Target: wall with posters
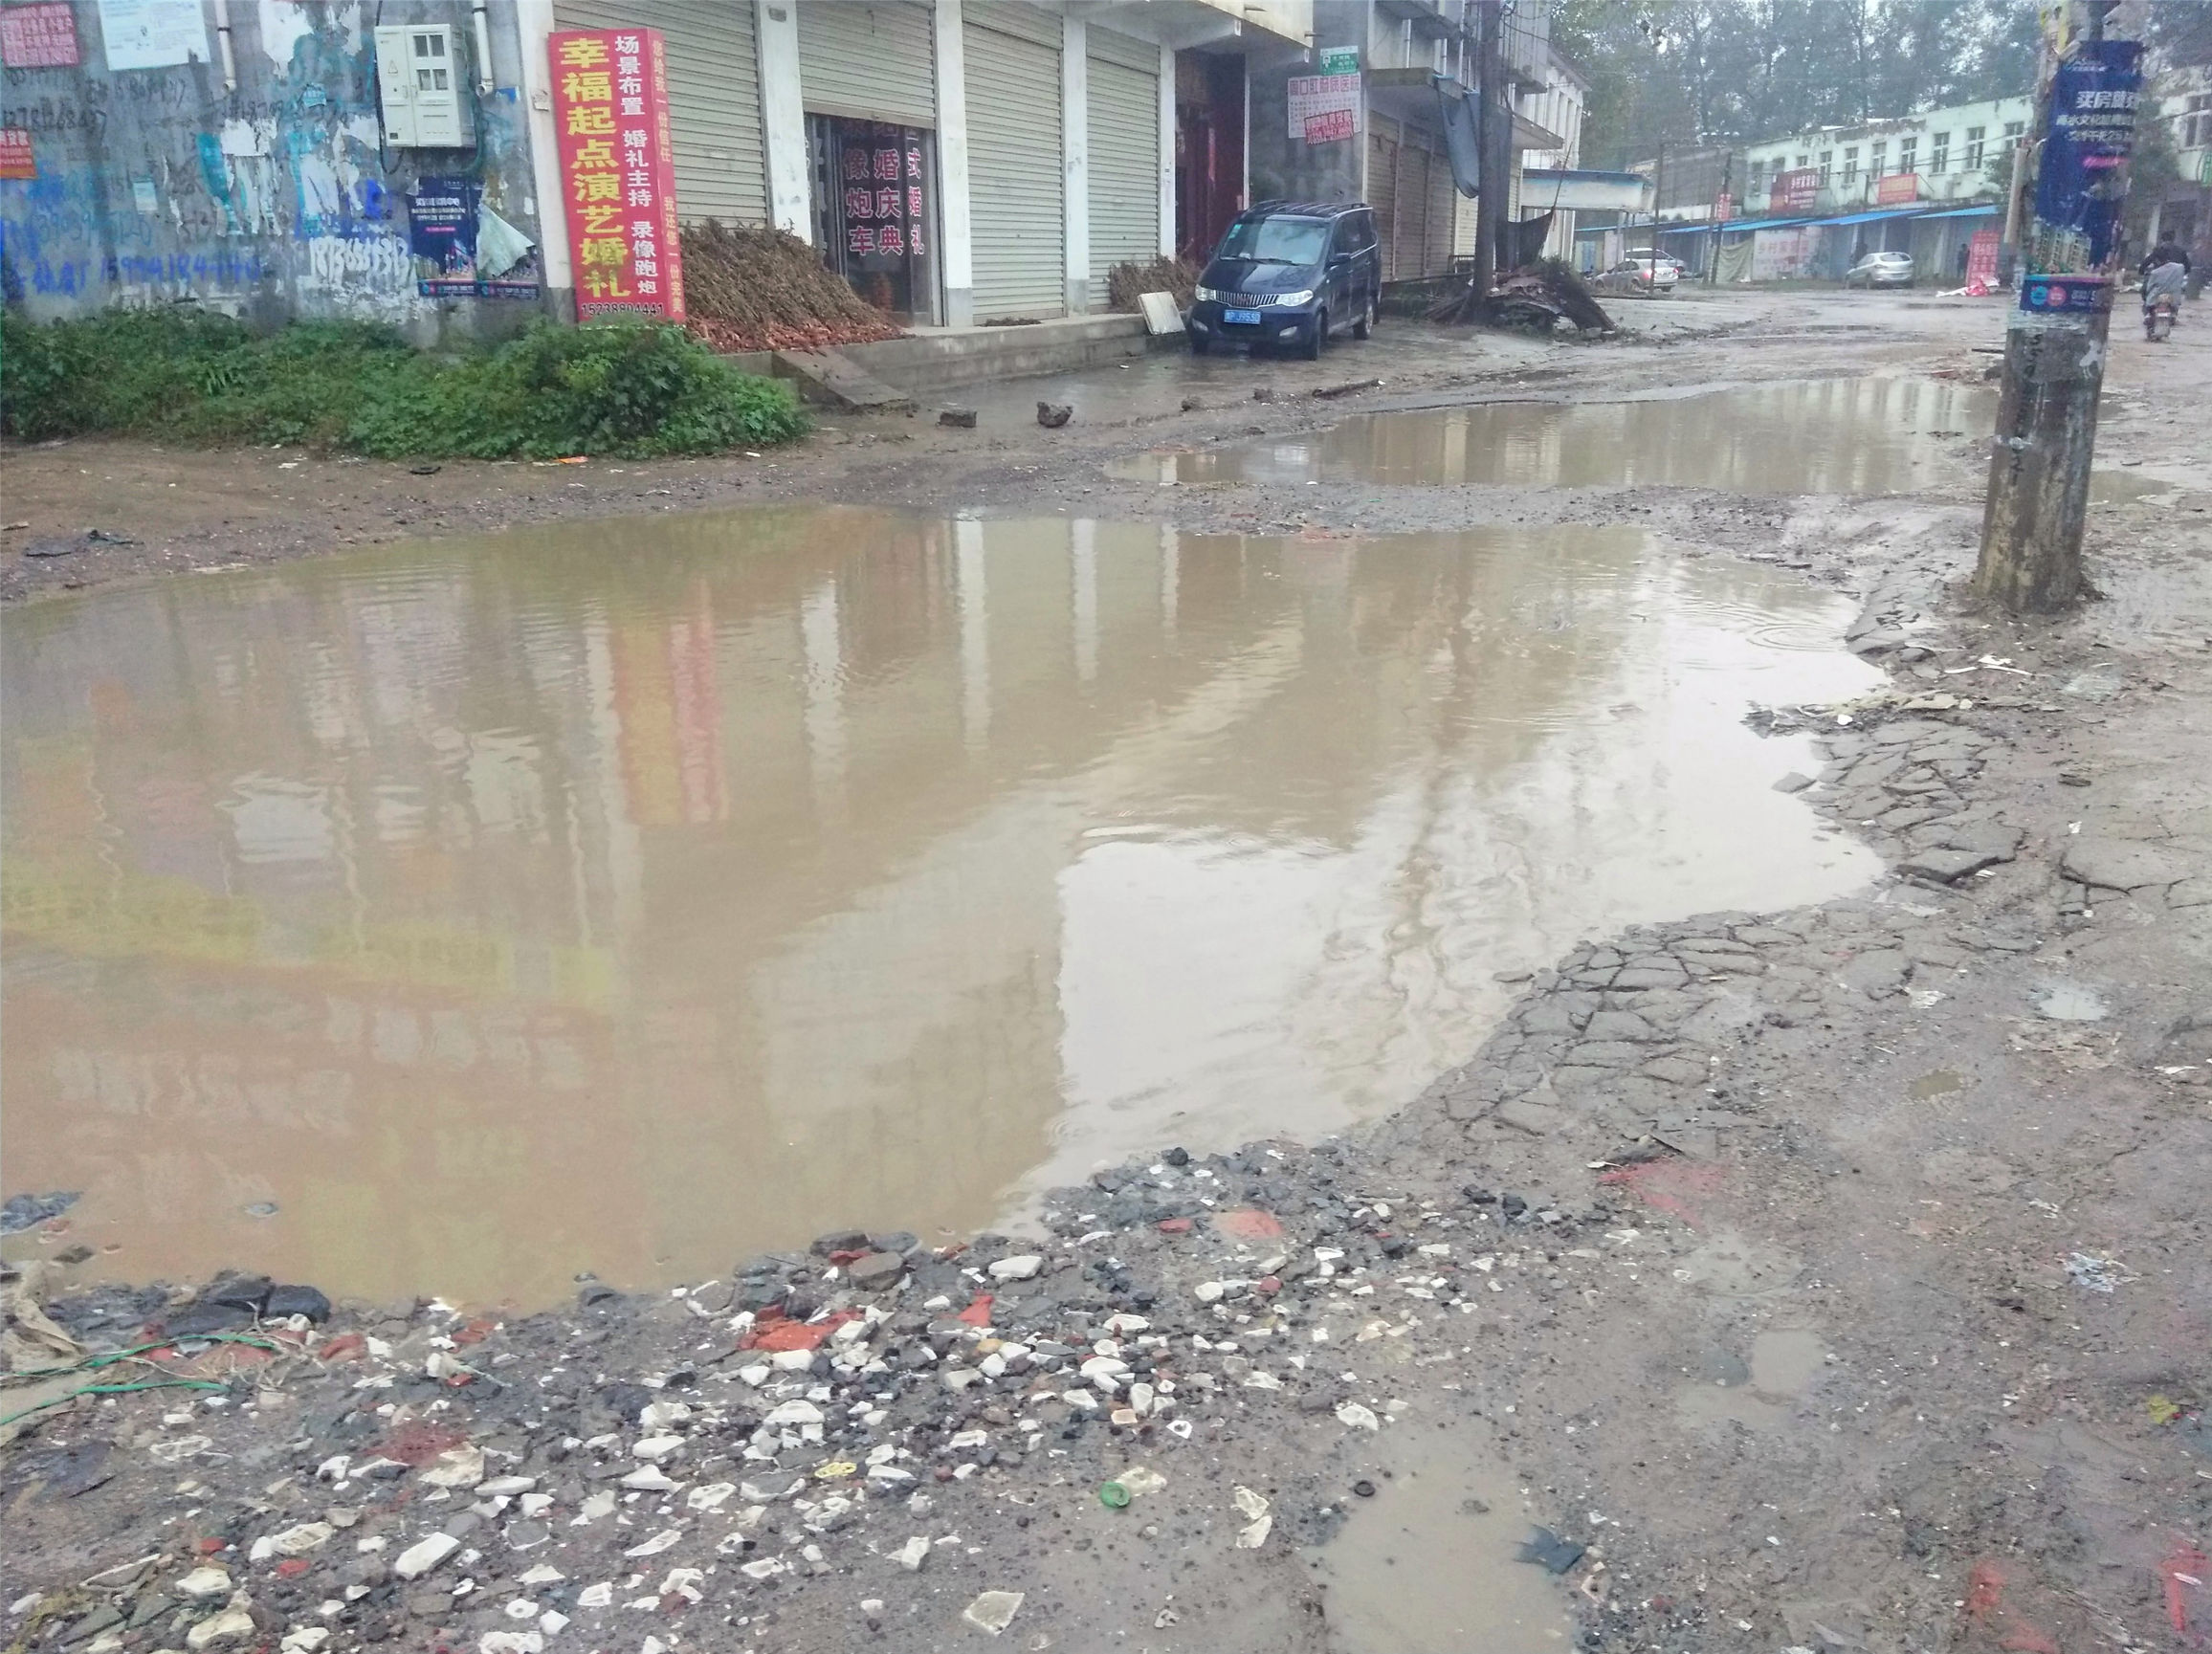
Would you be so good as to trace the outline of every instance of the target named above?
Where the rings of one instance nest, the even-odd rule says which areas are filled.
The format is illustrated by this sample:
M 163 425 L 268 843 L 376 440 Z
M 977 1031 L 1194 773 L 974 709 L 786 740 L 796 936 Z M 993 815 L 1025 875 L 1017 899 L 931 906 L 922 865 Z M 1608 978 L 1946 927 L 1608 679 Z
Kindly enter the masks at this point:
M 545 299 L 515 6 L 490 8 L 493 91 L 477 94 L 470 11 L 463 0 L 267 0 L 229 7 L 234 85 L 228 86 L 211 8 L 196 0 L 50 0 L 0 10 L 0 131 L 12 164 L 0 171 L 0 286 L 8 302 L 44 320 L 119 305 L 194 303 L 267 324 L 301 318 L 356 318 L 395 323 L 422 341 L 512 329 L 539 314 Z M 449 24 L 463 56 L 476 144 L 467 150 L 390 149 L 381 144 L 372 33 L 376 22 Z
M 1365 161 L 1368 125 L 1360 64 L 1368 30 L 1368 5 L 1322 2 L 1314 9 L 1314 55 L 1266 62 L 1248 60 L 1250 200 L 1286 199 L 1315 201 L 1359 200 L 1366 193 Z M 1325 77 L 1319 73 L 1325 66 L 1338 71 Z

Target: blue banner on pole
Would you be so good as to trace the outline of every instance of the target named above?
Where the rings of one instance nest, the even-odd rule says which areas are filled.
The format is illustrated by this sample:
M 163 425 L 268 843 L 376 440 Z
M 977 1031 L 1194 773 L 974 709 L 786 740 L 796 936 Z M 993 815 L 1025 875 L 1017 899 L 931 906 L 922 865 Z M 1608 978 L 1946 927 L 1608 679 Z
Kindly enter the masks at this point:
M 2142 43 L 2133 40 L 2079 40 L 2055 70 L 2037 167 L 2032 224 L 2025 247 L 2027 276 L 2022 283 L 2021 309 L 2045 315 L 2078 314 L 2103 306 L 2102 282 L 2082 283 L 2073 278 L 2106 273 L 2118 253 L 2127 162 L 2132 150 L 2142 84 Z

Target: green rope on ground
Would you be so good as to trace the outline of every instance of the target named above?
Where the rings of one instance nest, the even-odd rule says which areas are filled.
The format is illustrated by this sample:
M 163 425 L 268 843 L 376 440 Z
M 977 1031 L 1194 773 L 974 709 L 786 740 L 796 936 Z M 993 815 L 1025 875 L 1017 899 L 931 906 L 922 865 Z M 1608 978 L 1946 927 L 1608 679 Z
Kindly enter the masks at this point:
M 0 1383 L 18 1383 L 35 1381 L 77 1372 L 93 1371 L 137 1357 L 149 1351 L 170 1348 L 181 1342 L 197 1341 L 241 1344 L 277 1354 L 286 1353 L 282 1347 L 269 1340 L 245 1334 L 212 1332 L 147 1342 L 122 1350 L 85 1356 L 73 1363 L 9 1374 L 0 1375 Z
M 97 1384 L 81 1386 L 20 1411 L 0 1418 L 0 1428 L 84 1395 L 112 1395 L 169 1388 L 191 1388 L 199 1390 L 225 1391 L 229 1386 L 213 1380 L 187 1378 L 166 1378 L 124 1384 Z

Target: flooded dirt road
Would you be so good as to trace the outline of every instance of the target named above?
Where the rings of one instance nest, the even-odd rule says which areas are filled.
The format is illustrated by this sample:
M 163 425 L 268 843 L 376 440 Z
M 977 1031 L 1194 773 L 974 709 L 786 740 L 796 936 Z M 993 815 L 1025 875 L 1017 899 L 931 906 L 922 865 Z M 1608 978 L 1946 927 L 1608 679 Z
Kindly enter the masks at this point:
M 1853 695 L 1875 674 L 1839 648 L 1848 606 L 1776 572 L 1678 559 L 1626 526 L 1269 540 L 1086 521 L 947 521 L 846 509 L 797 508 L 540 530 L 48 603 L 6 615 L 6 1069 L 11 1186 L 86 1190 L 76 1228 L 118 1278 L 258 1267 L 345 1293 L 545 1304 L 585 1269 L 630 1287 L 691 1280 L 843 1223 L 969 1232 L 1042 1187 L 1165 1140 L 1217 1148 L 1278 1131 L 1309 1137 L 1399 1104 L 1482 1037 L 1526 973 L 1582 936 L 1678 913 L 1817 901 L 1862 884 L 1875 864 L 1771 785 L 1809 750 L 1741 727 L 1747 707 Z
M 1661 486 L 1713 488 L 1752 495 L 1913 493 L 1946 474 L 1962 444 L 1984 440 L 1994 422 L 1996 391 L 1947 381 L 1872 377 L 1680 389 L 1631 400 L 1570 402 L 1504 401 L 1358 416 L 1312 436 L 1133 457 L 1115 470 L 1117 476 L 1166 483 L 1351 481 L 1393 485 L 1557 487 Z

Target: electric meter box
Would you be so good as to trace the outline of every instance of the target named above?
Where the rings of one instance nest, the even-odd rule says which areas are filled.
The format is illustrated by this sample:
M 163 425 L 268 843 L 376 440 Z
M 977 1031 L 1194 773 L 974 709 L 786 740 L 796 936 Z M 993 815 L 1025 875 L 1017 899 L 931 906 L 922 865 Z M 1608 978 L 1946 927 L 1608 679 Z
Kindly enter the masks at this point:
M 375 28 L 381 119 L 387 145 L 461 149 L 473 144 L 472 111 L 463 98 L 464 67 L 456 52 L 455 29 L 448 25 L 383 25 Z

